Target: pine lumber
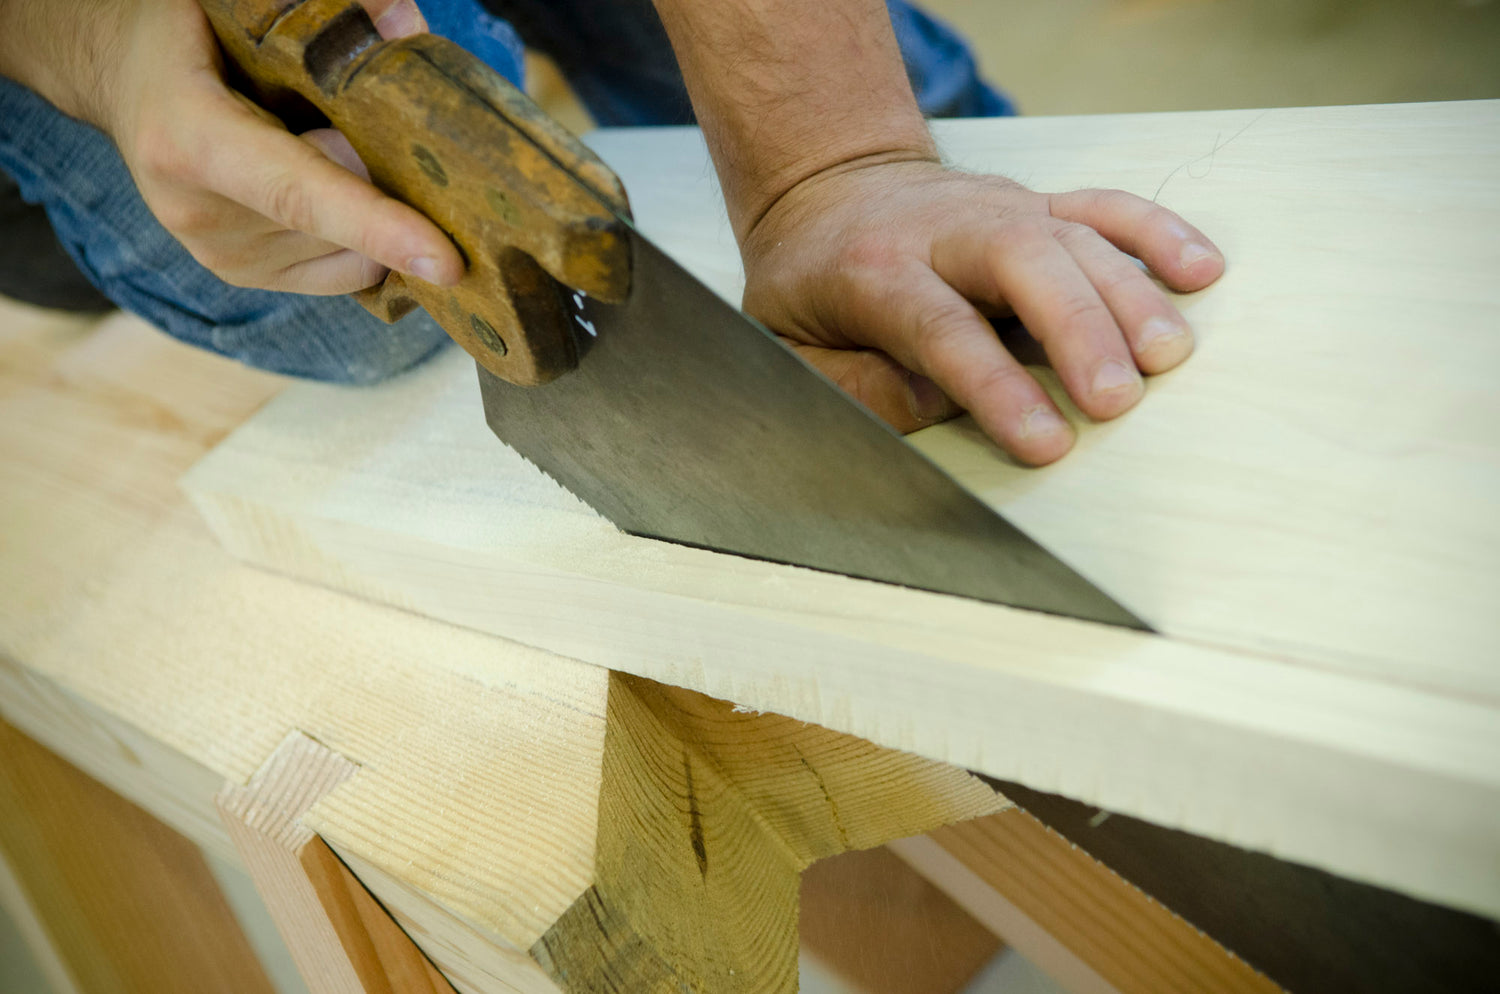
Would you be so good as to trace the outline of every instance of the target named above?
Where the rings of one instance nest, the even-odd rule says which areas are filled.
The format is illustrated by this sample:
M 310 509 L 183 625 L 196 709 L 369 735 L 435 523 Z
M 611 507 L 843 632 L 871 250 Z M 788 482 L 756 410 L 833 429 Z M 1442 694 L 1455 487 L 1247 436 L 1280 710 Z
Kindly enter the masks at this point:
M 216 796 L 216 804 L 235 845 L 270 912 L 311 994 L 453 994 L 453 988 L 326 844 L 300 821 L 317 801 L 357 772 L 356 765 L 300 733 L 290 734 L 248 785 L 228 785 Z
M 1162 631 L 1145 635 L 626 537 L 494 440 L 481 421 L 472 370 L 456 355 L 373 391 L 301 385 L 287 391 L 194 468 L 183 484 L 223 545 L 242 560 L 567 656 L 768 710 L 1449 905 L 1500 917 L 1500 631 L 1493 605 L 1500 602 L 1500 395 L 1487 371 L 1500 366 L 1492 274 L 1500 262 L 1500 103 L 1468 103 L 951 123 L 936 130 L 945 152 L 962 167 L 998 169 L 1045 190 L 1100 185 L 1131 189 L 1186 214 L 1216 238 L 1231 260 L 1221 284 L 1178 302 L 1200 333 L 1198 353 L 1183 369 L 1155 379 L 1141 407 L 1110 425 L 1082 425 L 1078 451 L 1052 469 L 1025 471 L 1005 461 L 962 421 L 927 430 L 912 442 Z M 599 132 L 591 141 L 625 179 L 641 227 L 730 300 L 741 290 L 733 243 L 694 131 Z
M 197 846 L 34 742 L 4 721 L 0 721 L 0 897 L 21 925 L 46 975 L 59 992 L 160 992 L 166 994 L 213 991 L 273 994 L 273 989 Z
M 996 810 L 1004 801 L 965 772 L 774 715 L 759 715 L 610 673 L 605 669 L 240 564 L 227 555 L 181 496 L 175 478 L 282 386 L 281 381 L 173 342 L 133 319 L 116 316 L 95 325 L 0 302 L 0 715 L 215 852 L 242 864 L 213 803 L 223 785 L 248 783 L 292 732 L 317 741 L 359 767 L 302 817 L 461 993 L 559 990 L 532 955 L 607 972 L 610 945 L 589 960 L 589 942 L 613 936 L 656 954 L 624 965 L 637 973 L 709 962 L 739 971 L 732 990 L 781 991 L 795 980 L 797 872 L 819 856 Z M 693 887 L 671 893 L 638 885 L 655 853 Z M 613 910 L 605 936 L 573 905 L 586 894 Z M 724 881 L 744 880 L 751 864 L 768 870 L 743 900 Z M 696 797 L 706 875 L 695 850 L 691 797 Z M 600 805 L 628 812 L 601 834 Z M 728 905 L 738 918 L 705 913 Z
M 577 840 L 531 839 L 509 842 L 507 848 L 437 853 L 431 835 L 409 839 L 424 859 L 395 863 L 390 813 L 344 803 L 335 789 L 303 821 L 325 839 L 460 991 L 505 990 L 676 992 L 681 985 L 724 992 L 788 992 L 796 989 L 798 875 L 814 860 L 1002 809 L 1007 803 L 964 772 L 777 715 L 742 712 L 725 702 L 621 674 L 608 674 L 597 710 L 583 709 L 579 721 L 588 722 L 602 749 L 574 783 L 532 766 L 539 722 L 528 717 L 503 755 L 491 756 L 489 777 L 505 776 L 512 804 L 542 807 L 541 828 L 578 808 L 589 835 Z M 530 869 L 533 878 L 524 900 L 496 893 L 483 905 L 454 884 L 497 863 Z M 582 848 L 577 872 L 583 886 L 547 887 L 541 846 L 562 841 Z M 449 818 L 460 812 L 461 794 L 450 794 Z M 511 709 L 512 716 L 534 715 L 534 707 Z
M 1147 994 L 1275 994 L 1281 987 L 1018 807 L 1005 812 L 939 829 L 923 837 L 893 841 L 888 848 L 1069 990 Z

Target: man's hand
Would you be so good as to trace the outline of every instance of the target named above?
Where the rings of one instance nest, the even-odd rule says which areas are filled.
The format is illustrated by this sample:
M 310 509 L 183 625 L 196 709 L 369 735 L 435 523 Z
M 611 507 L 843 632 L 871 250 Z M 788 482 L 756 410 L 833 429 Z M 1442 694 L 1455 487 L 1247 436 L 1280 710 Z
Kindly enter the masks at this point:
M 376 284 L 390 268 L 436 283 L 453 284 L 462 276 L 463 260 L 445 235 L 419 212 L 378 192 L 344 136 L 329 128 L 293 137 L 279 122 L 225 86 L 220 53 L 206 18 L 194 0 L 0 0 L 0 71 L 33 88 L 65 112 L 99 126 L 114 138 L 147 204 L 162 223 L 207 268 L 234 285 L 317 294 L 344 294 Z M 385 38 L 426 30 L 413 0 L 361 0 Z
M 745 309 L 792 340 L 805 357 L 898 429 L 909 432 L 967 409 L 986 433 L 1024 463 L 1042 464 L 1057 460 L 1072 446 L 1073 432 L 1039 384 L 1003 346 L 985 315 L 1016 314 L 1042 346 L 1066 389 L 1082 411 L 1094 419 L 1111 419 L 1132 407 L 1144 394 L 1140 373 L 1161 373 L 1185 360 L 1193 348 L 1192 331 L 1161 290 L 1128 256 L 1140 258 L 1171 289 L 1190 292 L 1210 284 L 1223 272 L 1223 259 L 1207 238 L 1170 211 L 1124 192 L 1095 190 L 1048 196 L 1003 179 L 955 172 L 929 161 L 878 158 L 840 165 L 804 180 L 777 200 L 742 239 L 747 276 Z
M 1091 418 L 1114 418 L 1141 399 L 1140 372 L 1156 373 L 1180 363 L 1193 348 L 1189 329 L 1164 295 L 1125 253 L 1141 258 L 1173 290 L 1199 290 L 1223 273 L 1223 258 L 1206 238 L 1174 214 L 1126 193 L 1094 191 L 1045 196 L 998 177 L 965 175 L 943 169 L 910 90 L 884 2 L 872 0 L 657 0 L 714 158 L 748 274 L 744 308 L 796 342 L 804 355 L 896 427 L 907 431 L 967 408 L 987 434 L 1022 461 L 1041 465 L 1068 451 L 1073 433 L 1036 381 L 1005 350 L 983 314 L 1016 313 L 1043 346 L 1071 396 Z

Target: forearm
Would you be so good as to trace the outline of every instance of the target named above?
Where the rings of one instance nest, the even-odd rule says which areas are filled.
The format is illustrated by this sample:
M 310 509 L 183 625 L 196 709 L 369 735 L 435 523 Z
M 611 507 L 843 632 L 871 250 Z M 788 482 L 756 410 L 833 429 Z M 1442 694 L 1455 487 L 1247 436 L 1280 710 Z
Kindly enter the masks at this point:
M 125 28 L 133 9 L 133 0 L 0 0 L 0 73 L 32 89 L 67 114 L 100 126 L 105 126 L 104 82 L 117 72 L 127 35 Z
M 780 197 L 804 179 L 846 163 L 891 159 L 936 158 L 936 152 L 912 92 L 884 3 L 877 0 L 655 0 L 676 52 L 698 117 L 718 169 L 735 234 L 741 240 Z

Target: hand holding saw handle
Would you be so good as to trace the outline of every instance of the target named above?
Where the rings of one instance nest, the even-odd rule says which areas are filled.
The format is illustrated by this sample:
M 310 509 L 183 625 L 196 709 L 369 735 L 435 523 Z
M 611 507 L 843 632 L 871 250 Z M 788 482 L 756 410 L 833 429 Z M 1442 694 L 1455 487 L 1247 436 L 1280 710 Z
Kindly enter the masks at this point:
M 424 213 L 454 241 L 466 261 L 466 273 L 457 287 L 440 287 L 393 272 L 379 285 L 354 295 L 370 312 L 393 322 L 420 305 L 489 372 L 523 387 L 545 383 L 577 366 L 569 287 L 609 303 L 624 300 L 630 285 L 629 245 L 620 219 L 630 213 L 621 182 L 597 157 L 503 78 L 454 43 L 429 34 L 385 41 L 355 0 L 199 0 L 227 56 L 252 84 L 254 98 L 274 109 L 295 95 L 315 107 L 350 141 L 379 189 Z

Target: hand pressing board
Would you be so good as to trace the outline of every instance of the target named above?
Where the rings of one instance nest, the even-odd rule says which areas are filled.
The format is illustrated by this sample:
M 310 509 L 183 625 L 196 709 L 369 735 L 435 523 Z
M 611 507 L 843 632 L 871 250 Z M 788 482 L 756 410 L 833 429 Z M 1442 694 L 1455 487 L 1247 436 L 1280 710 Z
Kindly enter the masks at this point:
M 1044 471 L 1016 468 L 961 421 L 926 430 L 912 441 L 1163 633 L 1149 636 L 625 537 L 494 440 L 481 421 L 471 370 L 455 355 L 388 386 L 362 391 L 310 385 L 291 388 L 192 471 L 186 485 L 224 544 L 246 559 L 555 651 L 797 717 L 1172 825 L 1491 914 L 1500 914 L 1500 622 L 1500 527 L 1493 512 L 1500 489 L 1500 335 L 1494 334 L 1500 244 L 1500 101 L 1474 103 L 938 123 L 939 143 L 958 166 L 1000 171 L 1041 190 L 1110 185 L 1158 199 L 1206 230 L 1228 254 L 1229 272 L 1215 287 L 1179 301 L 1198 332 L 1198 353 L 1181 369 L 1154 379 L 1141 406 L 1113 423 L 1081 426 L 1078 450 Z M 590 141 L 626 181 L 641 226 L 730 300 L 741 291 L 732 242 L 696 131 L 597 132 Z

